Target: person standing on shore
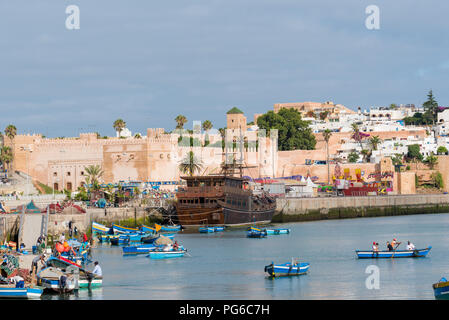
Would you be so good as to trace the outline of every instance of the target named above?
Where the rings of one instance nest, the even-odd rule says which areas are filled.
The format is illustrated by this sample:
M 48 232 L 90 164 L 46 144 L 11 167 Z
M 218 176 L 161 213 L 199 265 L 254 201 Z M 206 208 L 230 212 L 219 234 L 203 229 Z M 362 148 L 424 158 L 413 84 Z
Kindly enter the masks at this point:
M 73 223 L 71 219 L 68 224 L 69 238 L 72 238 L 72 227 Z

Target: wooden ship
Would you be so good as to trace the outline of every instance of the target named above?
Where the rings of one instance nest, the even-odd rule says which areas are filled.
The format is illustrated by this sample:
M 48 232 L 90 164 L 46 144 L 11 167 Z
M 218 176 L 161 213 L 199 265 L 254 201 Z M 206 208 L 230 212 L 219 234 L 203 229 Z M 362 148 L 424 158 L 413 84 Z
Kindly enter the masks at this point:
M 180 177 L 187 182 L 185 189 L 184 187 L 179 188 L 177 193 L 176 212 L 176 222 L 184 226 L 218 225 L 235 226 L 265 223 L 270 223 L 276 207 L 276 201 L 265 192 L 260 195 L 254 195 L 248 180 L 243 177 L 243 169 L 251 167 L 243 165 L 243 156 L 241 155 L 240 160 L 236 160 L 234 155 L 227 163 L 222 164 L 221 173 L 216 175 L 190 176 L 186 176 Z M 242 145 L 240 150 L 244 150 Z M 228 153 L 225 158 L 228 159 Z

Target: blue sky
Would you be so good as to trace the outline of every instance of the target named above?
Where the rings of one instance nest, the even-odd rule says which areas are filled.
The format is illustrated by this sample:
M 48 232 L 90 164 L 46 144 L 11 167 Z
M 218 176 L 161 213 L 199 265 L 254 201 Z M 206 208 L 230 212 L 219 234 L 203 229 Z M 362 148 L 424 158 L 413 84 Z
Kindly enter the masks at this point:
M 330 100 L 353 108 L 405 103 L 423 104 L 429 89 L 433 90 L 439 105 L 449 105 L 449 1 L 317 0 L 313 1 L 293 0 L 172 0 L 168 1 L 138 0 L 121 1 L 83 0 L 64 1 L 60 0 L 12 1 L 0 0 L 0 130 L 13 123 L 20 133 L 41 133 L 47 136 L 77 136 L 79 132 L 99 132 L 103 135 L 114 135 L 112 122 L 123 117 L 131 131 L 146 133 L 147 127 L 163 127 L 167 130 L 174 129 L 174 118 L 182 113 L 190 120 L 186 127 L 192 127 L 192 120 L 211 120 L 216 128 L 225 126 L 225 112 L 234 106 L 240 107 L 252 122 L 253 114 L 266 112 L 279 102 L 320 101 Z M 368 30 L 365 26 L 365 7 L 375 4 L 380 8 L 380 30 Z M 77 5 L 80 9 L 80 30 L 66 30 L 67 5 Z

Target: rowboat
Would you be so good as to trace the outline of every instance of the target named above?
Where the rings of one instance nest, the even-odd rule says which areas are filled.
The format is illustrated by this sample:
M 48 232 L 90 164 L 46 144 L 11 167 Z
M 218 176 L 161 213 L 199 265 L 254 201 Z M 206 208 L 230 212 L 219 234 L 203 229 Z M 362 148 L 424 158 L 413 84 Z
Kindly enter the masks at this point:
M 11 298 L 16 299 L 20 298 L 29 299 L 34 298 L 38 298 L 42 295 L 43 291 L 43 287 L 39 287 L 39 286 L 32 287 L 16 288 L 15 285 L 11 285 L 7 284 L 8 285 L 0 285 L 0 299 L 3 298 Z
M 179 250 L 175 251 L 150 251 L 148 257 L 149 257 L 153 259 L 161 259 L 174 258 L 183 257 L 187 251 L 188 250 Z
M 138 228 L 134 228 L 126 227 L 115 224 L 114 223 L 112 227 L 114 231 L 114 233 L 119 234 L 137 233 L 139 230 Z
M 309 268 L 309 263 L 300 263 L 292 262 L 294 263 L 289 262 L 282 264 L 274 264 L 273 262 L 269 265 L 265 266 L 265 267 L 264 271 L 268 273 L 269 275 L 273 277 L 284 276 L 290 276 L 301 275 L 306 274 Z
M 199 232 L 202 233 L 213 233 L 215 232 L 215 228 L 213 227 L 199 227 Z
M 385 251 L 368 251 L 356 250 L 356 253 L 359 259 L 368 258 L 404 258 L 425 257 L 428 253 L 432 247 L 430 246 L 424 249 L 408 250 Z
M 252 238 L 260 238 L 267 237 L 267 232 L 263 230 L 261 231 L 251 230 L 247 232 L 247 237 Z
M 129 254 L 141 254 L 148 253 L 153 250 L 154 250 L 159 246 L 157 246 L 153 244 L 143 244 L 145 245 L 134 246 L 130 246 L 122 247 L 123 253 L 124 255 Z
M 181 225 L 174 225 L 170 226 L 168 225 L 162 226 L 164 225 L 155 224 L 155 228 L 158 228 L 158 226 L 160 227 L 160 231 L 165 232 L 176 232 L 181 230 Z
M 102 234 L 98 235 L 98 238 L 101 243 L 110 243 L 110 240 L 113 239 L 117 238 L 120 236 L 118 235 L 117 235 Z
M 101 224 L 96 222 L 92 222 L 92 232 L 100 233 L 103 234 L 107 234 L 111 232 L 111 228 L 105 226 Z
M 141 242 L 144 243 L 151 244 L 149 243 L 153 243 L 162 235 L 158 234 L 156 235 L 149 235 L 141 238 Z M 162 236 L 169 238 L 171 240 L 175 239 L 174 238 L 174 234 L 165 234 Z
M 275 235 L 284 234 L 288 234 L 290 233 L 290 229 L 286 228 L 268 229 L 266 228 L 262 229 L 258 228 L 252 226 L 251 228 L 250 226 L 250 231 L 257 231 L 261 232 L 262 231 L 266 231 L 267 233 L 267 235 Z
M 47 265 L 61 270 L 62 272 L 66 272 L 69 268 L 73 269 L 78 270 L 79 275 L 78 284 L 78 288 L 82 289 L 83 288 L 90 288 L 88 287 L 94 288 L 102 286 L 102 277 L 95 275 L 90 275 L 82 266 L 67 259 L 60 257 L 50 257 L 47 261 Z M 75 290 L 76 288 L 76 284 L 75 282 Z
M 447 279 L 443 277 L 443 278 L 440 279 L 439 282 L 435 283 L 432 285 L 434 292 L 434 294 L 435 298 L 440 299 L 445 299 L 449 298 L 449 281 L 447 281 Z
M 126 244 L 132 242 L 140 242 L 143 236 L 142 234 L 138 233 L 131 233 L 127 234 L 120 234 L 118 238 L 111 238 L 110 241 L 112 245 Z
M 48 290 L 52 290 L 58 292 L 58 293 L 65 292 L 65 293 L 73 291 L 75 288 L 75 282 L 72 276 L 65 273 L 57 268 L 49 266 L 41 270 L 36 276 L 38 285 L 43 287 Z
M 140 229 L 142 232 L 147 233 L 157 233 L 156 229 L 145 225 L 142 225 Z
M 275 235 L 284 234 L 288 234 L 290 233 L 290 229 L 285 228 L 281 228 L 279 229 L 265 229 L 268 235 Z
M 224 231 L 225 227 L 223 226 L 215 226 L 213 227 L 215 232 L 219 232 Z

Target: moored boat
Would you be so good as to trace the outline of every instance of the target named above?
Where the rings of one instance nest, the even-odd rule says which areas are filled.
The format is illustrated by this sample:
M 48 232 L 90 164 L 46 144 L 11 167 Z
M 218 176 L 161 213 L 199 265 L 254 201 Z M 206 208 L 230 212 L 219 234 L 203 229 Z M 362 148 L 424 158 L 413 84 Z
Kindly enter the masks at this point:
M 48 290 L 52 290 L 61 293 L 67 293 L 71 292 L 75 289 L 76 285 L 72 275 L 69 275 L 57 268 L 50 266 L 41 270 L 36 276 L 38 283 L 38 285 L 43 287 Z
M 214 226 L 214 230 L 215 232 L 219 232 L 224 231 L 225 227 L 223 226 Z
M 267 237 L 267 232 L 263 230 L 259 231 L 255 230 L 251 230 L 247 231 L 247 237 L 250 238 L 262 238 Z
M 279 228 L 277 229 L 265 229 L 268 235 L 275 235 L 284 234 L 288 234 L 290 233 L 290 229 L 284 228 Z
M 123 253 L 124 255 L 131 254 L 140 254 L 149 253 L 149 252 L 154 250 L 159 247 L 153 244 L 145 244 L 141 245 L 131 246 L 122 247 Z
M 158 228 L 160 232 L 177 232 L 181 230 L 181 225 L 161 225 L 155 224 L 156 231 Z
M 82 266 L 62 257 L 50 257 L 47 261 L 47 266 L 50 266 L 59 269 L 63 272 L 70 268 L 73 269 L 78 270 L 79 277 L 78 278 L 78 288 L 89 288 L 89 287 L 93 288 L 97 287 L 102 286 L 102 277 L 95 275 L 93 275 L 82 267 Z M 75 290 L 77 288 L 75 282 Z
M 213 233 L 215 232 L 215 228 L 213 227 L 200 227 L 199 230 L 200 233 Z
M 434 294 L 435 298 L 440 299 L 449 299 L 449 281 L 447 281 L 447 279 L 443 277 L 443 278 L 440 279 L 439 282 L 435 283 L 432 285 L 434 292 Z
M 366 258 L 407 258 L 424 257 L 428 254 L 432 247 L 430 246 L 424 249 L 407 250 L 383 251 L 379 251 L 365 250 L 367 251 L 360 250 L 356 250 L 357 257 L 360 259 Z
M 136 233 L 140 230 L 138 228 L 134 228 L 126 227 L 115 224 L 114 223 L 112 227 L 114 232 L 114 233 L 119 234 L 123 234 Z
M 301 275 L 306 274 L 310 266 L 310 264 L 309 263 L 305 263 L 289 262 L 282 264 L 274 264 L 273 262 L 269 265 L 265 266 L 265 267 L 264 271 L 268 273 L 269 275 L 273 277 L 284 276 L 290 276 Z
M 111 232 L 111 228 L 96 222 L 92 222 L 92 232 L 94 232 L 102 234 L 109 234 Z
M 43 291 L 43 287 L 36 286 L 32 287 L 28 287 L 18 288 L 14 286 L 16 285 L 7 284 L 5 285 L 0 285 L 0 299 L 6 298 L 21 299 L 27 299 L 38 298 L 42 295 Z

